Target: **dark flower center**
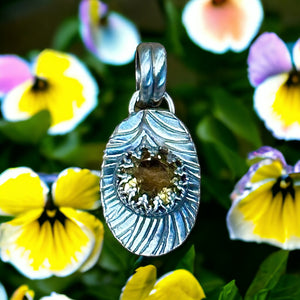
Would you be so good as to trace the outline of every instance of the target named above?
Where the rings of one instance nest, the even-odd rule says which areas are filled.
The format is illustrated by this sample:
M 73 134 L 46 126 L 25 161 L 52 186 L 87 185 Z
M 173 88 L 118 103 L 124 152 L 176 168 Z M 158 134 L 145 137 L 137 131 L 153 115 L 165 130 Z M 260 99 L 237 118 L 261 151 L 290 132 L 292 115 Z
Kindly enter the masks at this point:
M 48 89 L 49 87 L 49 83 L 44 79 L 39 77 L 35 77 L 34 79 L 34 83 L 31 89 L 31 90 L 35 92 L 44 91 Z
M 222 5 L 222 4 L 226 2 L 226 0 L 212 0 L 212 4 L 216 6 Z
M 66 217 L 59 209 L 54 203 L 53 197 L 52 196 L 52 192 L 51 188 L 53 181 L 51 181 L 54 177 L 53 175 L 51 179 L 51 175 L 48 175 L 44 178 L 46 179 L 45 181 L 49 188 L 49 191 L 47 195 L 47 200 L 44 209 L 43 213 L 41 215 L 38 220 L 40 227 L 48 220 L 52 228 L 54 225 L 55 221 L 59 221 L 64 227 L 65 223 Z
M 296 70 L 294 70 L 289 73 L 288 81 L 287 79 L 286 84 L 288 87 L 293 86 L 300 86 L 300 72 Z
M 280 177 L 279 177 L 276 182 L 273 186 L 272 189 L 272 194 L 274 198 L 278 193 L 282 192 L 280 193 L 282 193 L 283 201 L 284 201 L 287 195 L 290 194 L 293 200 L 295 199 L 295 192 L 292 178 L 288 175 L 284 175 Z
M 47 209 L 44 209 L 43 213 L 41 215 L 38 220 L 40 227 L 48 220 L 52 228 L 54 225 L 55 221 L 59 221 L 64 227 L 65 224 L 66 216 L 57 208 L 51 210 Z

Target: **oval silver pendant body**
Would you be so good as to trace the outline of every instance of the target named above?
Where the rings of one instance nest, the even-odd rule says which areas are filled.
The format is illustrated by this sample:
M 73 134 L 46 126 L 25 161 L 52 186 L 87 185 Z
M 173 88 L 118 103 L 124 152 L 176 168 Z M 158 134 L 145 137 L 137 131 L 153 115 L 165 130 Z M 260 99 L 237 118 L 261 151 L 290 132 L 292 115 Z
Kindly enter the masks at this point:
M 152 108 L 133 112 L 117 127 L 110 138 L 105 151 L 101 174 L 101 196 L 104 214 L 107 223 L 113 234 L 125 248 L 138 255 L 153 256 L 165 254 L 181 245 L 189 234 L 195 222 L 200 200 L 200 169 L 195 146 L 188 131 L 182 122 L 171 112 Z

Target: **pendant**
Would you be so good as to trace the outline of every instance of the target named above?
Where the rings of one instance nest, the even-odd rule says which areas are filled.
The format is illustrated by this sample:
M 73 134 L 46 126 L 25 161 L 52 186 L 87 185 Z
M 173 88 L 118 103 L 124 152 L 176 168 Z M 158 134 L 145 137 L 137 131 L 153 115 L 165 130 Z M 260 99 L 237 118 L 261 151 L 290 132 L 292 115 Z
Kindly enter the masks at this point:
M 165 92 L 166 78 L 166 51 L 162 45 L 155 43 L 142 43 L 137 47 L 136 56 L 136 74 L 137 90 L 133 95 L 129 105 L 129 117 L 119 124 L 111 136 L 104 152 L 100 185 L 103 210 L 106 221 L 113 234 L 126 249 L 138 255 L 149 256 L 156 256 L 166 254 L 181 245 L 186 239 L 195 223 L 200 200 L 200 168 L 195 146 L 189 133 L 184 124 L 176 117 L 173 102 L 169 95 Z M 168 105 L 168 110 L 159 108 L 162 101 L 166 101 Z

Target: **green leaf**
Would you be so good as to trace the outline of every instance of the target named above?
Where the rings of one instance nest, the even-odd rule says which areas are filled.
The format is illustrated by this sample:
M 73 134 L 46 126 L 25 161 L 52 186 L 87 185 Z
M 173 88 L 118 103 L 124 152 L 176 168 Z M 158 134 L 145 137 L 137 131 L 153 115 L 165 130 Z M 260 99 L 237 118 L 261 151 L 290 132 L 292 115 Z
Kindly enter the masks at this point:
M 56 137 L 49 136 L 43 141 L 41 149 L 42 152 L 47 158 L 59 161 L 69 165 L 75 165 L 79 167 L 86 167 L 92 169 L 99 169 L 101 162 L 103 151 L 105 147 L 105 143 L 97 143 L 89 142 L 91 143 L 82 144 L 80 135 L 77 130 L 65 135 L 61 137 L 60 136 Z
M 238 300 L 242 299 L 242 298 L 239 292 L 237 286 L 236 288 L 235 280 L 230 281 L 228 284 L 224 286 L 219 296 L 218 300 Z
M 208 117 L 203 118 L 199 124 L 198 123 L 197 132 L 198 136 L 202 141 L 206 142 L 210 142 L 216 144 L 220 144 L 225 145 L 229 148 L 235 148 L 237 144 L 235 138 L 229 130 L 221 123 L 217 120 L 211 116 L 206 116 Z
M 202 120 L 199 124 L 197 128 L 197 134 L 200 139 L 205 142 L 214 144 L 215 149 L 226 164 L 232 173 L 233 177 L 240 176 L 245 173 L 247 168 L 245 160 L 240 157 L 238 153 L 233 150 L 236 148 L 236 141 L 229 130 L 217 120 L 209 116 Z
M 62 23 L 55 34 L 53 41 L 53 48 L 60 51 L 66 51 L 74 39 L 78 36 L 79 24 L 78 18 L 70 18 Z
M 267 289 L 263 289 L 261 290 L 254 296 L 253 300 L 264 300 L 268 299 L 267 296 L 268 298 L 269 290 Z
M 194 245 L 193 245 L 180 260 L 176 268 L 177 269 L 185 269 L 191 272 L 192 273 L 194 273 L 194 268 L 195 256 L 196 254 Z
M 181 22 L 180 14 L 175 6 L 173 1 L 169 0 L 164 0 L 164 7 L 166 15 L 168 22 L 168 37 L 169 37 L 173 47 L 173 49 L 176 53 L 176 54 L 180 55 L 185 52 L 180 42 L 179 35 L 179 33 Z
M 270 291 L 268 300 L 296 300 L 300 299 L 300 275 L 298 275 L 286 274 L 281 277 L 278 283 L 273 290 Z
M 240 101 L 239 101 L 231 95 L 222 90 L 218 89 L 213 91 L 214 109 L 214 113 L 215 117 L 219 120 L 231 130 L 236 134 L 241 137 L 248 141 L 257 148 L 261 146 L 262 144 L 258 128 L 257 127 L 249 112 L 249 109 Z
M 272 289 L 273 289 L 278 282 L 283 273 L 285 272 L 288 258 L 289 252 L 285 250 L 280 250 L 272 254 L 264 260 L 259 269 L 253 281 L 247 291 L 245 296 L 245 300 L 255 299 L 255 296 L 259 294 L 262 290 L 266 291 L 263 294 Z M 261 297 L 256 299 L 266 299 L 261 296 Z
M 47 135 L 47 132 L 50 126 L 51 120 L 50 115 L 48 111 L 41 111 L 25 121 L 10 122 L 2 120 L 0 122 L 0 131 L 7 137 L 15 142 L 22 144 L 37 144 L 43 137 Z
M 229 196 L 232 191 L 232 186 L 227 183 L 229 182 L 223 182 L 219 180 L 217 180 L 213 177 L 206 177 L 202 176 L 201 183 L 203 187 L 203 189 L 206 189 L 223 207 L 227 210 L 230 208 L 231 204 L 230 198 Z

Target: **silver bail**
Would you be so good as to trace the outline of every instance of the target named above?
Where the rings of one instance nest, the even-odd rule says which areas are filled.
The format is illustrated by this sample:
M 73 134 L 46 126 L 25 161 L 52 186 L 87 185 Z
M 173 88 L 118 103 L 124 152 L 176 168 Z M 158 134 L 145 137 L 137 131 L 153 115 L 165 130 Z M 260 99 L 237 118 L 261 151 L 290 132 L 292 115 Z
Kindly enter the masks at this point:
M 135 64 L 136 84 L 136 88 L 139 93 L 138 101 L 136 103 L 137 106 L 142 109 L 147 108 L 157 107 L 161 102 L 165 94 L 166 85 L 167 63 L 167 56 L 165 48 L 161 44 L 157 43 L 140 43 L 137 48 L 135 58 Z

